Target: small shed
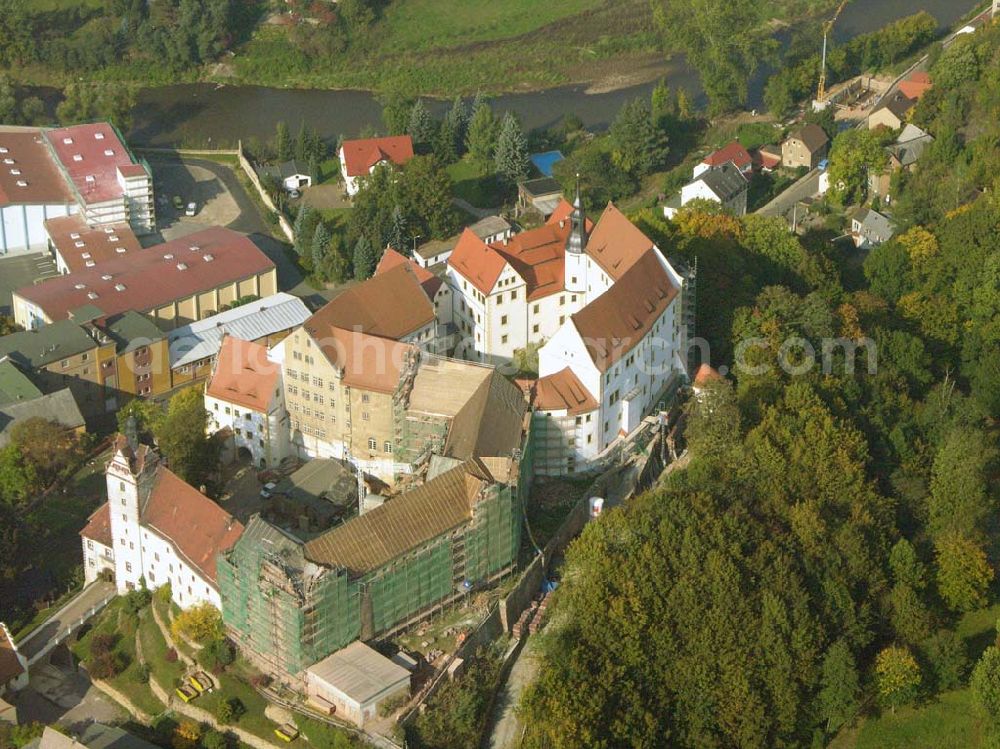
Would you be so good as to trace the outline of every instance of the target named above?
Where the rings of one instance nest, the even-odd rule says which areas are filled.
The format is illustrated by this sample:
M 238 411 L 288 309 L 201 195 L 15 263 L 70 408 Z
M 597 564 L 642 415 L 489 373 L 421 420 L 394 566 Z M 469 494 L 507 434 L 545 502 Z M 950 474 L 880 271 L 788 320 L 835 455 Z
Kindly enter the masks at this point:
M 336 715 L 361 727 L 368 721 L 377 717 L 379 705 L 395 697 L 408 694 L 410 687 L 410 672 L 380 654 L 359 640 L 351 644 L 306 669 L 306 685 L 308 697 L 321 704 L 325 702 L 334 706 Z
M 290 160 L 274 166 L 262 167 L 261 172 L 274 178 L 288 191 L 310 187 L 312 183 L 312 177 L 309 170 L 295 160 Z

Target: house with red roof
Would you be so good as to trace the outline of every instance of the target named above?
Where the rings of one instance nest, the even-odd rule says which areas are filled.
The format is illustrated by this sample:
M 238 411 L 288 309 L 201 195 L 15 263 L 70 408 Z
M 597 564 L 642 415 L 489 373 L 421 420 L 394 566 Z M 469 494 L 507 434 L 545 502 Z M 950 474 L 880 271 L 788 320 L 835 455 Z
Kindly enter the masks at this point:
M 288 416 L 285 408 L 280 363 L 272 360 L 267 346 L 226 335 L 217 356 L 213 372 L 205 387 L 205 408 L 208 413 L 212 433 L 228 429 L 236 449 L 248 455 L 255 466 L 261 469 L 276 468 L 288 454 Z
M 898 90 L 907 98 L 914 101 L 918 101 L 923 95 L 933 87 L 933 82 L 928 72 L 919 70 L 913 72 L 898 85 Z
M 753 168 L 753 161 L 749 152 L 738 141 L 734 141 L 708 155 L 693 168 L 693 179 L 697 179 L 702 173 L 711 169 L 721 167 L 725 164 L 730 163 L 745 176 L 749 178 Z
M 380 165 L 392 164 L 401 167 L 414 156 L 412 138 L 408 135 L 360 139 L 343 141 L 339 154 L 342 175 L 348 195 L 353 196 L 360 190 L 359 179 L 368 176 Z
M 111 458 L 106 467 L 107 503 L 92 516 L 81 533 L 86 555 L 89 541 L 113 550 L 115 583 L 120 594 L 146 585 L 152 590 L 169 583 L 173 602 L 183 608 L 206 602 L 220 608 L 222 604 L 217 581 L 216 559 L 218 555 L 232 547 L 242 534 L 244 526 L 213 500 L 181 479 L 164 464 L 155 449 L 139 443 L 134 433 L 116 437 Z
M 97 580 L 106 570 L 112 577 L 115 571 L 114 550 L 114 543 L 111 532 L 110 506 L 106 502 L 91 514 L 86 525 L 80 532 L 83 550 L 85 586 Z

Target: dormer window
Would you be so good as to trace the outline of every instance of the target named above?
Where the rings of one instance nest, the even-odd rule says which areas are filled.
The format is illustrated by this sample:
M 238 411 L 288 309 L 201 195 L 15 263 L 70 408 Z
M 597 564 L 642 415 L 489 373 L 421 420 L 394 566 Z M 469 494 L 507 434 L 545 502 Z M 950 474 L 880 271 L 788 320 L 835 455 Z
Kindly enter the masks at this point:
M 21 174 L 21 170 L 17 168 L 13 168 L 10 170 L 10 174 L 14 176 L 20 176 Z
M 24 180 L 17 180 L 16 185 L 23 188 L 28 186 L 28 183 Z
M 93 183 L 97 180 L 96 179 L 94 175 L 87 175 L 84 180 L 88 183 Z
M 95 266 L 95 262 L 92 260 L 87 260 L 85 264 L 86 268 L 91 268 Z
M 113 149 L 105 149 L 104 151 L 104 155 L 108 157 L 110 157 L 114 156 L 114 152 L 115 153 Z
M 13 165 L 16 161 L 12 158 L 7 157 L 9 158 L 4 158 L 3 163 L 9 165 Z
M 70 238 L 74 240 L 80 239 L 81 235 L 77 232 L 73 232 L 70 234 Z
M 80 248 L 85 247 L 85 242 L 81 241 L 77 241 L 74 243 L 76 248 Z
M 73 161 L 76 162 L 82 162 L 84 157 L 80 154 L 74 154 L 73 157 Z
M 105 136 L 103 132 L 95 132 L 94 136 L 95 140 L 102 140 L 106 137 Z
M 63 139 L 63 144 L 66 145 L 72 145 L 74 140 L 70 137 L 66 137 L 64 138 Z
M 115 248 L 116 253 L 121 254 L 127 253 L 126 252 L 126 248 L 120 246 Z

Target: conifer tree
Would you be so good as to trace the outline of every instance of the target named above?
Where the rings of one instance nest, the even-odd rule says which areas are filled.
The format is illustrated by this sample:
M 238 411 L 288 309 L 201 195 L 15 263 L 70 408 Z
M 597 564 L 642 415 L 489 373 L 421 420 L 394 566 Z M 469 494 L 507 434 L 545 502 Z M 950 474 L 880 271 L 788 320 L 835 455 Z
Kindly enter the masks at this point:
M 511 183 L 515 183 L 527 176 L 529 163 L 528 145 L 527 140 L 516 117 L 512 113 L 506 112 L 502 120 L 496 146 L 495 162 L 497 173 Z

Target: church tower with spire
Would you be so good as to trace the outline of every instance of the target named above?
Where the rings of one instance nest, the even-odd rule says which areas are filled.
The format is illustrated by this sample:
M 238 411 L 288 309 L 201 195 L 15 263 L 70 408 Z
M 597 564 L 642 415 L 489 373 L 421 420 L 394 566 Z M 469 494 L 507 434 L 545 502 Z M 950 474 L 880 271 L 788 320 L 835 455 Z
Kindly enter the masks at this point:
M 587 243 L 586 220 L 580 196 L 579 179 L 577 179 L 576 192 L 573 204 L 573 210 L 570 215 L 571 227 L 565 246 L 564 286 L 567 292 L 585 294 L 587 289 L 587 259 L 585 250 Z

